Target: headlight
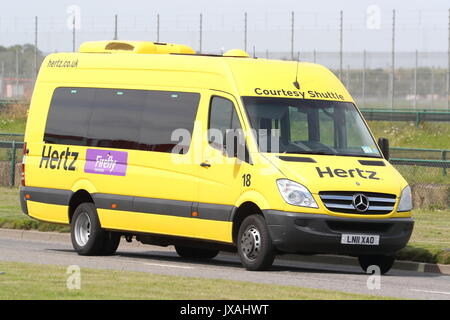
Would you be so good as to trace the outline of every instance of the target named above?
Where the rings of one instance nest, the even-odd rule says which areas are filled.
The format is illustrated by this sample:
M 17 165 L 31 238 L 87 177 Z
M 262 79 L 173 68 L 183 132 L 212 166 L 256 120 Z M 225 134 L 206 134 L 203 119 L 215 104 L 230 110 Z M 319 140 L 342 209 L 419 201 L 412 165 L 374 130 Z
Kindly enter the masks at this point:
M 412 210 L 412 197 L 411 190 L 410 186 L 408 186 L 404 188 L 401 194 L 399 203 L 397 211 L 400 212 L 408 211 Z
M 314 199 L 312 195 L 307 188 L 300 184 L 287 179 L 278 179 L 277 184 L 278 188 L 284 200 L 289 204 L 297 206 L 309 207 L 314 208 L 318 208 L 318 206 Z

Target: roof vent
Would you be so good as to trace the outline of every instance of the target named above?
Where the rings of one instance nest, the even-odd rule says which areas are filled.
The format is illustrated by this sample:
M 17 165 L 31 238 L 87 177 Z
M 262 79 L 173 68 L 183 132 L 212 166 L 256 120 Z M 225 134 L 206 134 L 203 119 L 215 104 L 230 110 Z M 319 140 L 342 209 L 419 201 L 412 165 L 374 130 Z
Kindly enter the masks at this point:
M 92 41 L 83 43 L 80 47 L 80 53 L 125 53 L 148 54 L 168 54 L 172 53 L 195 54 L 195 51 L 191 47 L 184 45 L 143 41 Z
M 224 53 L 223 56 L 232 57 L 250 57 L 248 53 L 246 51 L 239 49 L 231 49 Z
M 132 51 L 134 50 L 134 46 L 128 43 L 116 42 L 110 42 L 112 43 L 108 43 L 105 47 L 105 50 L 121 50 Z

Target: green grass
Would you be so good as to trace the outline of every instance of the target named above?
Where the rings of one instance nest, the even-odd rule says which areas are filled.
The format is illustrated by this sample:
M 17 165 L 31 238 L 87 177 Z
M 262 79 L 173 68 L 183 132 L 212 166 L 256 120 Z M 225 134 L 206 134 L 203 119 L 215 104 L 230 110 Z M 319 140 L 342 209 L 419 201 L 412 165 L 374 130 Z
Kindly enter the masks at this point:
M 5 274 L 0 274 L 0 300 L 11 299 L 113 299 L 126 299 L 130 300 L 145 299 L 168 300 L 202 300 L 215 299 L 258 300 L 262 299 L 273 300 L 300 300 L 304 299 L 313 300 L 327 300 L 336 299 L 343 300 L 388 299 L 382 297 L 289 286 L 274 285 L 216 279 L 197 278 L 151 274 L 151 273 L 90 269 L 81 268 L 81 288 L 77 290 L 67 290 L 67 268 L 62 266 L 43 265 L 0 261 L 0 270 Z
M 398 171 L 405 179 L 410 185 L 419 184 L 450 184 L 450 169 L 446 169 L 447 174 L 443 176 L 442 168 L 433 167 L 415 166 L 399 165 L 395 165 L 395 167 Z
M 419 128 L 416 127 L 414 122 L 396 122 L 374 121 L 370 121 L 369 126 L 376 138 L 384 137 L 389 139 L 391 147 L 425 148 L 432 149 L 450 149 L 450 124 L 445 122 L 424 122 L 420 124 Z
M 401 250 L 398 254 L 398 258 L 402 259 L 433 263 L 450 264 L 450 209 L 445 210 L 416 210 L 414 215 L 415 225 L 413 233 L 407 248 Z
M 17 188 L 0 187 L 0 228 L 19 229 L 30 230 L 49 231 L 68 232 L 70 227 L 40 222 L 30 218 L 22 213 L 19 200 L 19 192 Z
M 28 112 L 28 104 L 15 104 L 4 108 L 0 108 L 0 132 L 13 133 L 24 133 L 26 124 L 26 120 Z
M 22 134 L 25 132 L 26 122 L 26 115 L 27 113 L 25 107 L 21 106 L 11 106 L 10 108 L 4 109 L 6 108 L 0 109 L 0 133 L 17 133 Z M 10 161 L 11 157 L 10 149 L 0 148 L 0 161 Z M 23 141 L 23 137 L 5 136 L 0 136 L 0 141 L 10 141 L 14 140 L 19 141 Z M 21 159 L 22 153 L 19 147 L 16 159 Z
M 414 122 L 392 122 L 372 121 L 368 124 L 377 140 L 380 137 L 388 138 L 391 147 L 417 148 L 428 149 L 445 149 L 450 150 L 450 123 L 426 122 L 421 124 L 417 129 Z M 450 169 L 447 169 L 447 175 L 442 175 L 442 168 L 432 167 L 417 166 L 395 165 L 397 169 L 408 182 L 409 184 L 424 183 L 450 184 Z M 440 153 L 422 152 L 418 152 L 414 154 L 395 151 L 391 151 L 391 157 L 435 159 L 440 159 Z M 447 160 L 450 160 L 450 152 L 447 156 Z
M 3 117 L 0 113 L 0 132 L 3 133 L 23 133 L 25 132 L 26 120 L 25 118 L 11 119 L 10 119 Z
M 398 258 L 405 260 L 410 260 L 422 262 L 450 264 L 450 209 L 444 210 L 414 210 L 415 228 L 408 247 L 399 252 Z M 69 232 L 69 227 L 53 224 L 39 222 L 30 218 L 22 213 L 19 201 L 18 188 L 14 188 L 0 187 L 0 227 L 14 229 L 33 229 L 43 231 Z

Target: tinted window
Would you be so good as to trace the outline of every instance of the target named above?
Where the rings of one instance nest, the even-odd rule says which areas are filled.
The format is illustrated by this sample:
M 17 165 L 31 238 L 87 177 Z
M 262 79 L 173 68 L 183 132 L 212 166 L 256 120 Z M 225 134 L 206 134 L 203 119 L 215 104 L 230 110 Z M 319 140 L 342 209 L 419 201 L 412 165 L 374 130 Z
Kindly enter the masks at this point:
M 224 140 L 226 137 L 227 130 L 232 129 L 241 129 L 241 125 L 233 104 L 230 100 L 224 98 L 218 97 L 213 97 L 211 102 L 209 120 L 208 140 L 212 145 L 221 147 L 224 141 L 217 141 L 217 136 L 214 131 L 214 130 L 221 133 L 221 136 Z
M 139 149 L 163 152 L 171 152 L 173 148 L 180 141 L 172 141 L 172 133 L 178 129 L 185 129 L 191 137 L 196 116 L 200 95 L 196 93 L 168 92 L 167 91 L 148 91 L 145 106 L 142 114 L 139 138 Z M 187 152 L 190 140 L 181 140 L 185 145 L 184 152 Z
M 173 130 L 182 129 L 192 135 L 193 128 L 200 96 L 198 93 L 188 93 L 164 91 L 127 90 L 115 89 L 87 88 L 57 88 L 53 96 L 47 121 L 44 140 L 49 143 L 88 146 L 110 148 L 133 149 L 147 150 L 163 152 L 170 152 L 179 141 L 171 141 Z M 183 140 L 186 144 L 182 151 L 187 152 L 190 140 Z
M 92 103 L 93 103 L 96 89 L 90 88 L 57 88 L 54 93 L 51 103 L 46 126 L 44 140 L 48 143 L 76 145 L 86 145 L 86 140 Z
M 142 110 L 145 102 L 146 95 L 146 91 L 138 90 L 124 90 L 102 89 L 97 89 L 93 106 L 92 114 L 89 125 L 88 138 L 89 138 L 88 145 L 96 147 L 110 148 L 137 149 L 138 143 L 139 129 Z

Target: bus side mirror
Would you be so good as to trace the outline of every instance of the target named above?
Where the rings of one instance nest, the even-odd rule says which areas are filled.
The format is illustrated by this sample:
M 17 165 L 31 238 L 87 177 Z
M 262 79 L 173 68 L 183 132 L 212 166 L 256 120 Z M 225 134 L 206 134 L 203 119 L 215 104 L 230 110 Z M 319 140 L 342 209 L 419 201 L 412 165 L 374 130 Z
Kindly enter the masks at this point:
M 378 145 L 381 150 L 384 157 L 388 162 L 390 157 L 389 150 L 389 140 L 386 138 L 381 138 L 381 136 L 378 140 Z

